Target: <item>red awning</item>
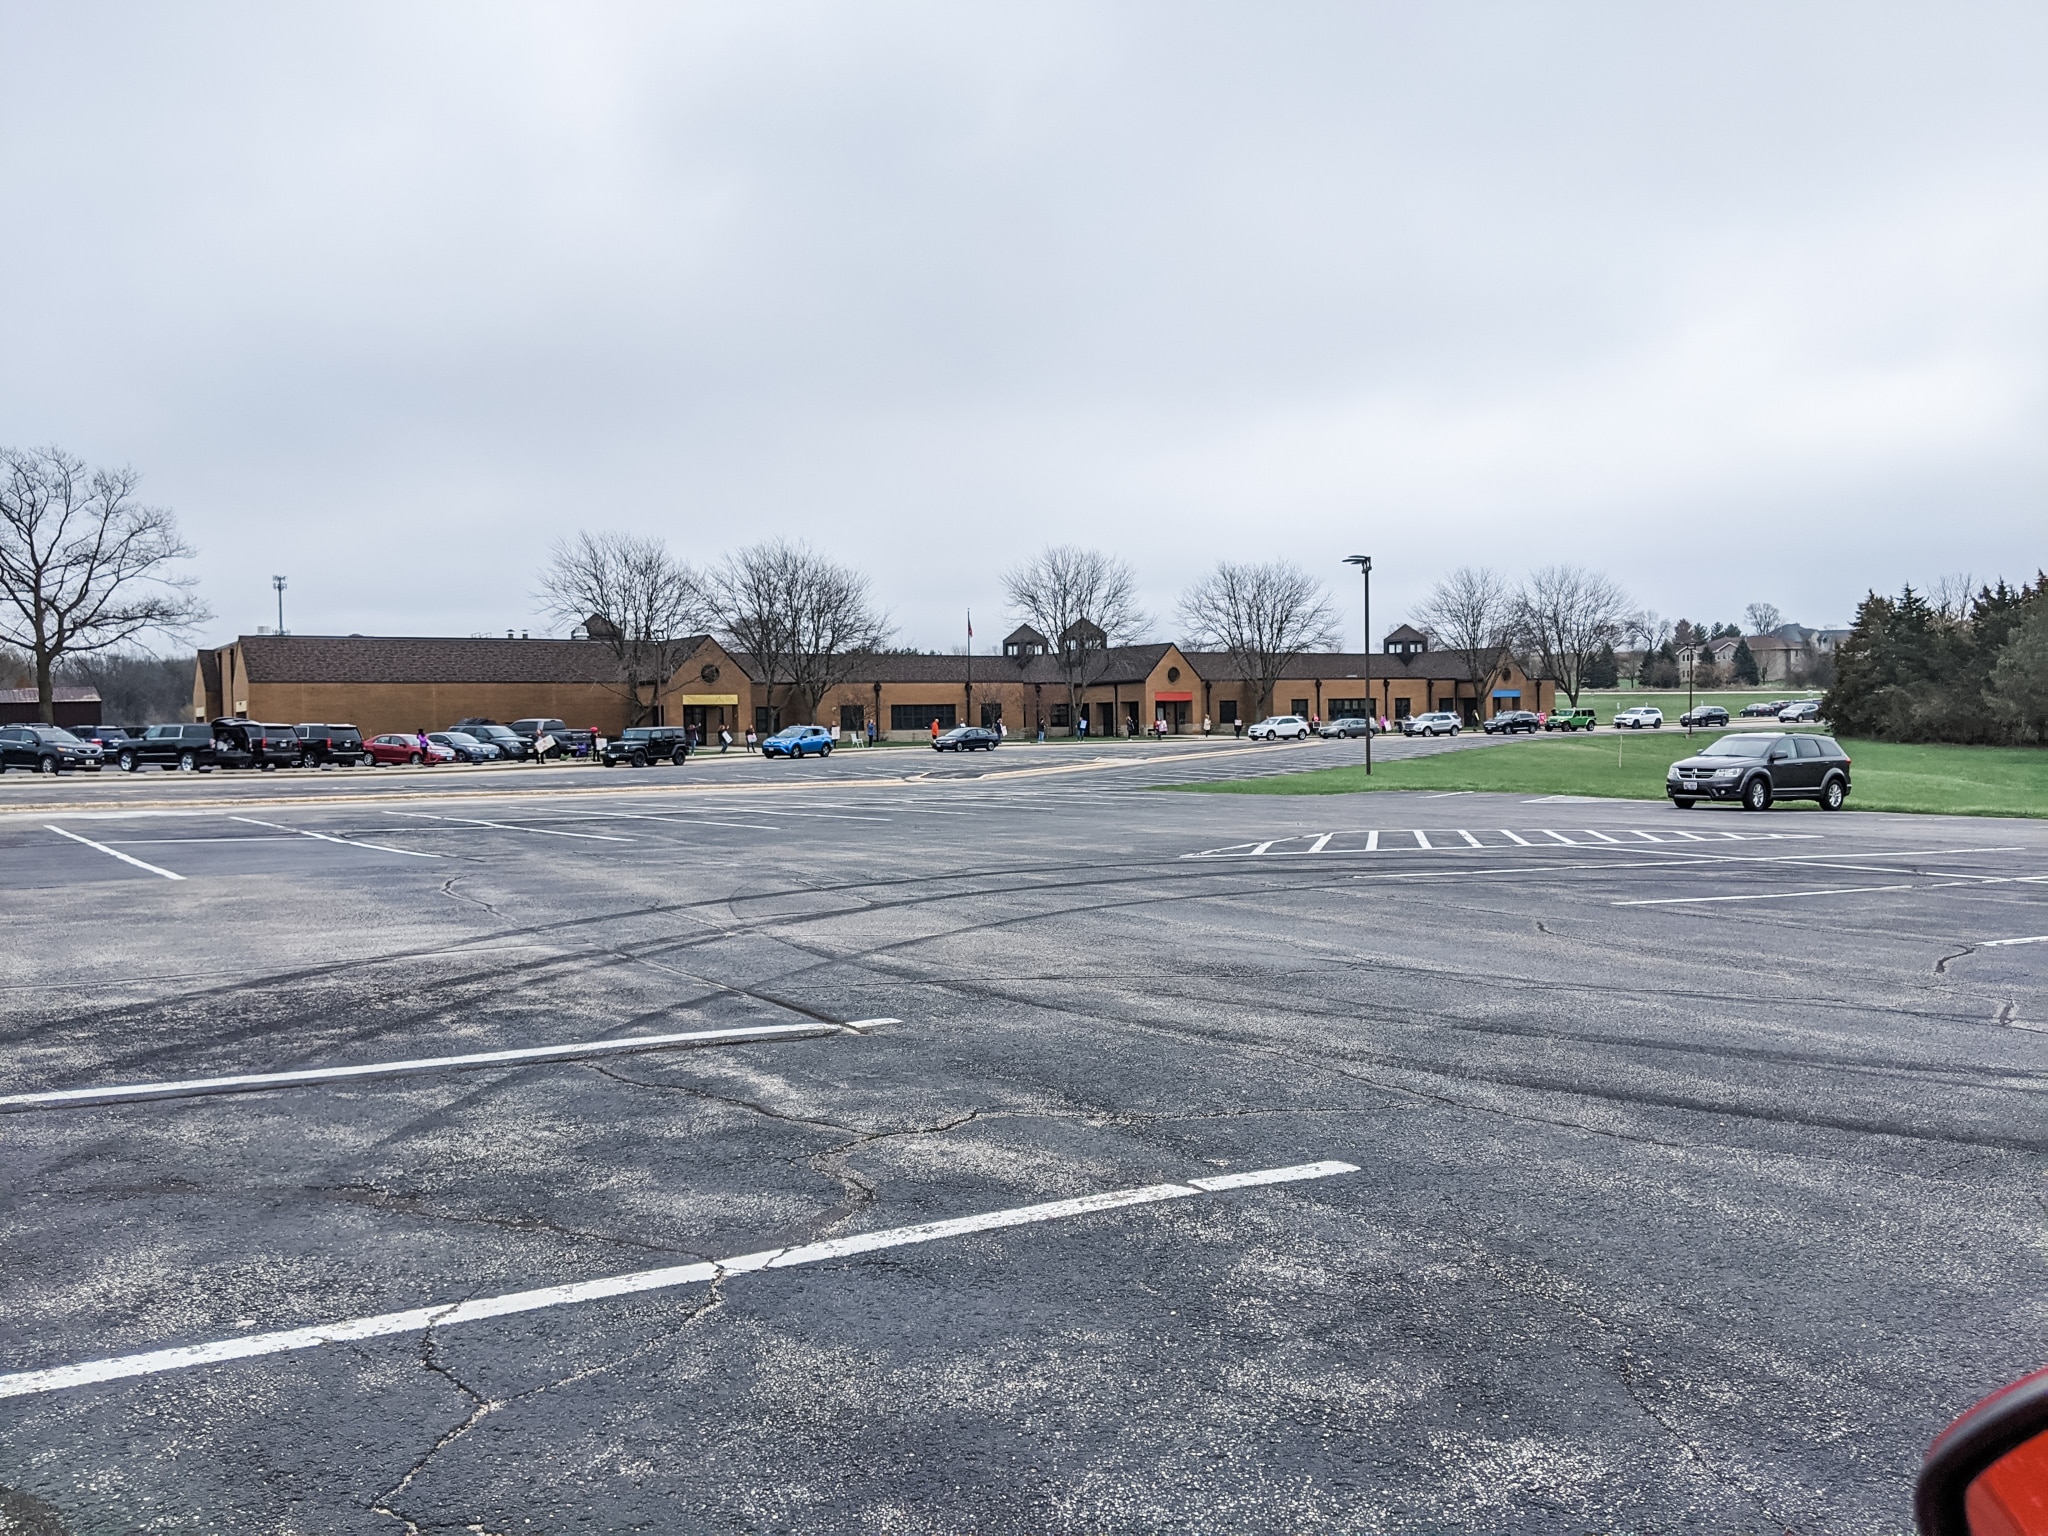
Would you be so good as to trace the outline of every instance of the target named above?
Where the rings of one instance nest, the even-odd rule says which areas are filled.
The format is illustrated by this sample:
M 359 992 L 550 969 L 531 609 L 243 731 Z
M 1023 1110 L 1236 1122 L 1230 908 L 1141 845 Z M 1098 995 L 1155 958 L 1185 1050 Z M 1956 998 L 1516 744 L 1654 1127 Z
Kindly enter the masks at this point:
M 1154 695 L 1156 702 L 1192 702 L 1194 697 L 1193 692 L 1159 692 Z

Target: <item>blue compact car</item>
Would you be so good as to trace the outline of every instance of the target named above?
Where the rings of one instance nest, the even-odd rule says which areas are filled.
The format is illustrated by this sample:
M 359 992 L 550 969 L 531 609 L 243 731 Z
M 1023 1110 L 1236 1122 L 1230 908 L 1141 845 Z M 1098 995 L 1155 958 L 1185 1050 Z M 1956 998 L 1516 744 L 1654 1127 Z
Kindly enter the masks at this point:
M 800 758 L 808 755 L 829 756 L 833 749 L 833 734 L 825 728 L 814 725 L 792 726 L 767 738 L 761 744 L 762 754 L 766 757 Z

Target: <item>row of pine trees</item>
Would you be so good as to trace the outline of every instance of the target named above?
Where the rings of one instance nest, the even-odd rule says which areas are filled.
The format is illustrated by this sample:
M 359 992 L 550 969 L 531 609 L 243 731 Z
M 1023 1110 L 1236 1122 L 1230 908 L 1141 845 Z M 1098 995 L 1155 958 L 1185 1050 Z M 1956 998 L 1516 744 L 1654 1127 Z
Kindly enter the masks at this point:
M 1836 678 L 1823 703 L 1823 712 L 1839 735 L 1903 741 L 2038 745 L 2048 741 L 2048 574 L 2039 574 L 2032 584 L 2013 588 L 2003 580 L 1950 607 L 1934 603 L 1908 585 L 1897 598 L 1871 593 L 1859 606 L 1851 635 L 1835 648 Z

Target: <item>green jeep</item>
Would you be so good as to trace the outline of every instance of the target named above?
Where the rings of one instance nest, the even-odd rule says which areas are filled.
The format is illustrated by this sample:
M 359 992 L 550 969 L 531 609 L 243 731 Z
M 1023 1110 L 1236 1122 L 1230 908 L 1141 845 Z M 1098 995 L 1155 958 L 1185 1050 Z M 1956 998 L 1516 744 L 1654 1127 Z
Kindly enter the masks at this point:
M 1591 731 L 1597 727 L 1597 718 L 1593 709 L 1576 707 L 1552 712 L 1544 722 L 1545 731 L 1563 730 L 1567 731 L 1584 730 Z

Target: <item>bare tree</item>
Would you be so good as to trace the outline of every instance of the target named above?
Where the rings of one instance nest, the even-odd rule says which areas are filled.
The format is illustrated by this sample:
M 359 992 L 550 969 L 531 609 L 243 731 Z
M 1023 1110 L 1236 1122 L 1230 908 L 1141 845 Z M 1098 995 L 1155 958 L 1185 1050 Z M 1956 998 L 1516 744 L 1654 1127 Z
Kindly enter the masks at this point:
M 41 720 L 52 720 L 53 669 L 60 660 L 114 648 L 148 633 L 177 634 L 211 616 L 192 592 L 194 578 L 173 572 L 173 562 L 191 558 L 170 510 L 143 505 L 134 496 L 140 477 L 133 469 L 95 470 L 57 447 L 24 451 L 0 448 L 0 641 L 26 650 L 32 661 Z
M 1969 615 L 1975 588 L 1974 578 L 1966 571 L 1945 574 L 1938 579 L 1928 594 L 1929 603 L 1939 615 L 1953 625 L 1960 623 Z
M 1516 639 L 1576 705 L 1590 669 L 1603 649 L 1622 639 L 1626 598 L 1621 588 L 1606 575 L 1577 566 L 1553 565 L 1536 571 L 1525 582 L 1516 600 Z
M 629 725 L 648 721 L 660 689 L 686 657 L 689 643 L 709 627 L 701 587 L 691 567 L 670 555 L 662 539 L 619 532 L 585 533 L 555 542 L 535 596 L 543 612 L 558 620 L 585 625 L 590 639 L 607 644 L 619 661 L 618 689 L 627 701 Z
M 1765 635 L 1777 629 L 1783 621 L 1780 611 L 1773 605 L 1767 602 L 1752 602 L 1744 609 L 1744 618 L 1750 634 Z
M 776 539 L 728 555 L 708 578 L 721 638 L 730 648 L 750 654 L 761 669 L 771 706 L 779 686 L 791 724 L 812 720 L 824 697 L 851 676 L 855 659 L 881 649 L 892 631 L 885 615 L 874 607 L 866 577 L 819 554 L 802 543 Z
M 1497 574 L 1486 568 L 1463 567 L 1438 582 L 1414 617 L 1437 650 L 1457 656 L 1474 691 L 1474 710 L 1477 714 L 1496 667 L 1511 647 L 1516 613 L 1514 593 Z
M 1147 620 L 1137 606 L 1135 576 L 1127 563 L 1098 551 L 1054 545 L 1003 577 L 1008 606 L 1048 638 L 1067 693 L 1069 732 L 1077 730 L 1081 695 L 1102 673 L 1108 649 L 1129 642 Z
M 1255 718 L 1271 713 L 1273 690 L 1303 652 L 1333 648 L 1338 639 L 1338 616 L 1324 587 L 1288 562 L 1238 564 L 1225 561 L 1181 597 L 1178 611 L 1189 643 L 1228 654 L 1240 675 L 1253 687 Z

